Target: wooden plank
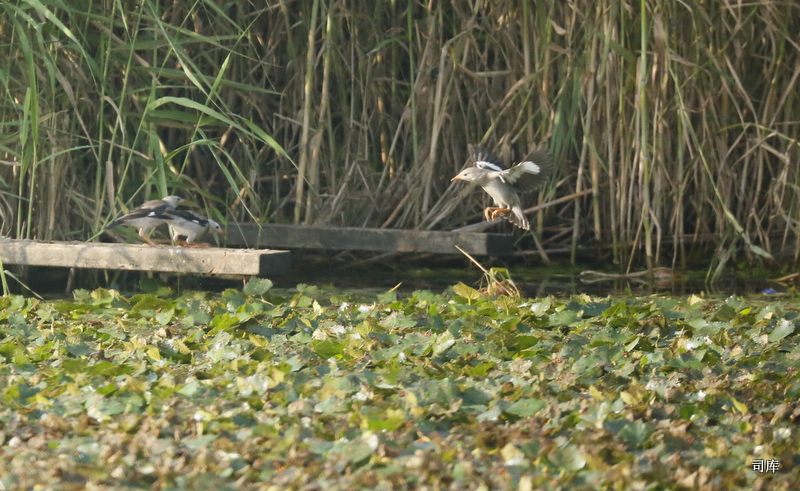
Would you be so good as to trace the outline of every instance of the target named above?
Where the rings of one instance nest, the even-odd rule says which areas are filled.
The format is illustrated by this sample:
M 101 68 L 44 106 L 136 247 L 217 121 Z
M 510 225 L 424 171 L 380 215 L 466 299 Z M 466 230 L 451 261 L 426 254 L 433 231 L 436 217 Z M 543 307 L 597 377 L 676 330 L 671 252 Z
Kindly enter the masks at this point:
M 63 242 L 46 242 L 0 238 L 0 259 L 5 264 L 106 269 L 134 270 L 202 274 L 268 275 L 281 274 L 289 272 L 291 252 L 285 251 L 254 249 L 194 248 L 163 246 L 152 246 L 136 244 Z
M 260 230 L 258 224 L 250 223 L 235 224 L 231 223 L 227 228 L 226 244 L 230 246 L 325 249 L 435 253 L 452 254 L 460 254 L 455 247 L 457 245 L 470 254 L 481 255 L 505 255 L 513 251 L 513 236 L 503 234 L 470 233 L 456 232 L 383 229 L 289 225 L 281 224 L 262 224 Z

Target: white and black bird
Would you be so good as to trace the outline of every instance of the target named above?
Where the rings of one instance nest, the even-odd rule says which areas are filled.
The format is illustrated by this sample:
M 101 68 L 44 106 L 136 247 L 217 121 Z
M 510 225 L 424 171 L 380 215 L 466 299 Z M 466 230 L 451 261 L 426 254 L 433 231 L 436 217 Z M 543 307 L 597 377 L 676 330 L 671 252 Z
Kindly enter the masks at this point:
M 469 158 L 472 164 L 450 180 L 461 180 L 473 182 L 479 185 L 494 199 L 496 206 L 486 208 L 483 213 L 486 220 L 492 221 L 499 216 L 504 216 L 513 224 L 523 229 L 528 230 L 530 226 L 521 206 L 520 193 L 533 190 L 542 185 L 553 171 L 553 160 L 548 150 L 541 148 L 533 151 L 527 160 L 507 168 L 499 158 L 491 152 L 480 146 L 469 144 L 468 148 Z
M 160 199 L 148 201 L 130 211 L 107 226 L 106 229 L 110 229 L 122 225 L 137 227 L 139 229 L 138 234 L 143 239 L 150 245 L 156 245 L 146 234 L 165 221 L 159 215 L 176 209 L 179 204 L 186 203 L 186 200 L 178 196 L 171 195 Z
M 183 245 L 188 246 L 198 245 L 195 241 L 197 237 L 209 232 L 213 232 L 226 235 L 219 223 L 189 210 L 178 209 L 174 209 L 155 215 L 169 224 L 173 234 L 173 240 Z M 185 236 L 187 240 L 183 241 L 179 240 L 179 236 Z

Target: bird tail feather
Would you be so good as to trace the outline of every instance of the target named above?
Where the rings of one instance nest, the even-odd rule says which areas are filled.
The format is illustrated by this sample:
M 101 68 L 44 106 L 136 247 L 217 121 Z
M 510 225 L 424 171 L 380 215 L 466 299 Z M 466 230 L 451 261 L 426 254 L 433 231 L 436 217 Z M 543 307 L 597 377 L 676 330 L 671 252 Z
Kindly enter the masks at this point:
M 529 231 L 530 227 L 529 223 L 523 212 L 522 208 L 518 207 L 513 207 L 510 214 L 506 216 L 510 222 L 516 226 Z
M 116 227 L 123 223 L 123 220 L 115 220 L 115 221 L 109 224 L 105 229 L 108 230 Z

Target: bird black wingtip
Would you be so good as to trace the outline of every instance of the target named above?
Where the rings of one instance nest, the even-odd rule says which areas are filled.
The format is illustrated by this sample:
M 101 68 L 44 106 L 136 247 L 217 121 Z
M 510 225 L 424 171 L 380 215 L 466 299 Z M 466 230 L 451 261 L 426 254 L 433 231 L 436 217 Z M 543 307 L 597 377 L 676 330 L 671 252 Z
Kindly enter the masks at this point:
M 506 168 L 504 162 L 495 154 L 482 146 L 473 144 L 468 144 L 468 149 L 469 159 L 473 165 L 491 170 L 502 170 Z
M 533 150 L 530 154 L 527 160 L 533 161 L 535 163 L 544 166 L 549 166 L 554 164 L 554 160 L 550 151 L 545 147 L 541 147 Z

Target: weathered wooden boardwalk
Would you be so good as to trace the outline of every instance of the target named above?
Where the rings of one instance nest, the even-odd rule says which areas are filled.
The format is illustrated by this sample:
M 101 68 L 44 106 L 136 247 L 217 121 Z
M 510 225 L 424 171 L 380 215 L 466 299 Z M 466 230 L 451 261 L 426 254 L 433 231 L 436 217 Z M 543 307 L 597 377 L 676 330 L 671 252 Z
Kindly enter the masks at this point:
M 460 254 L 456 246 L 471 254 L 478 255 L 504 255 L 513 252 L 513 236 L 504 234 L 409 230 L 289 225 L 279 224 L 229 223 L 226 229 L 226 241 L 227 246 L 248 247 L 307 248 L 312 249 L 382 251 L 451 254 Z
M 0 238 L 0 260 L 5 264 L 103 269 L 114 269 L 199 274 L 221 274 L 265 276 L 288 273 L 291 263 L 291 253 L 287 251 L 256 249 L 198 248 L 112 243 L 52 242 Z
M 246 223 L 242 224 L 228 223 L 226 246 L 244 247 L 248 249 L 211 247 L 203 248 L 175 247 L 170 245 L 150 246 L 142 244 L 69 242 L 44 242 L 0 237 L 0 261 L 5 264 L 78 268 L 131 270 L 196 274 L 254 275 L 263 276 L 288 273 L 291 265 L 291 253 L 285 250 L 259 249 L 255 247 L 298 248 L 332 250 L 351 250 L 453 254 L 460 254 L 456 246 L 473 255 L 504 255 L 513 251 L 513 239 L 512 235 L 478 233 L 286 225 Z

